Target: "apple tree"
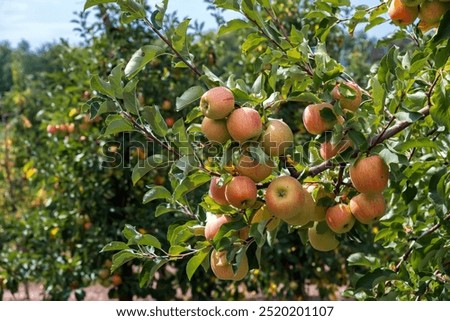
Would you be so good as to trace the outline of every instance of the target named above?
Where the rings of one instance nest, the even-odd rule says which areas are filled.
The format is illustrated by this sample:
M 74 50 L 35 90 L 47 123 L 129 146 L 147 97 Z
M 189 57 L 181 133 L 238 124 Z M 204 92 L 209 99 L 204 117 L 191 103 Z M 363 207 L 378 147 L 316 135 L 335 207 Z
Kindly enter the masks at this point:
M 264 272 L 264 251 L 282 246 L 304 247 L 304 251 L 325 251 L 328 260 L 338 262 L 344 256 L 346 267 L 353 274 L 346 295 L 359 299 L 448 299 L 449 247 L 449 126 L 449 15 L 445 1 L 438 5 L 444 9 L 435 14 L 424 4 L 416 4 L 410 21 L 398 20 L 391 10 L 399 1 L 349 9 L 350 2 L 346 0 L 315 1 L 314 5 L 300 5 L 290 1 L 283 10 L 266 0 L 216 0 L 211 3 L 219 10 L 229 10 L 240 13 L 242 17 L 223 24 L 217 32 L 218 39 L 229 33 L 245 32 L 245 37 L 238 37 L 246 65 L 229 74 L 216 74 L 194 56 L 190 50 L 196 40 L 189 32 L 189 18 L 170 29 L 163 27 L 168 0 L 151 9 L 146 8 L 143 2 L 134 0 L 112 1 L 88 0 L 84 9 L 103 3 L 118 3 L 124 22 L 141 20 L 162 42 L 145 44 L 124 64 L 117 64 L 109 76 L 93 75 L 91 85 L 97 96 L 88 103 L 92 117 L 106 113 L 104 134 L 138 132 L 153 145 L 154 154 L 135 164 L 131 180 L 136 184 L 155 168 L 168 168 L 170 187 L 150 185 L 143 199 L 143 207 L 156 201 L 155 221 L 177 216 L 179 222 L 170 226 L 164 239 L 140 232 L 129 224 L 122 230 L 125 241 L 114 241 L 104 246 L 103 251 L 117 251 L 112 257 L 112 271 L 134 259 L 142 262 L 140 285 L 149 286 L 156 273 L 172 262 L 186 260 L 186 275 L 189 280 L 201 268 L 220 279 L 238 281 L 248 276 L 250 270 Z M 176 107 L 182 116 L 171 127 L 167 127 L 157 107 L 143 105 L 136 99 L 135 90 L 140 74 L 155 58 L 169 56 L 172 60 L 172 69 L 195 75 L 197 83 L 177 98 Z M 367 30 L 387 21 L 388 6 L 392 22 L 402 25 L 377 45 L 386 47 L 386 53 L 371 68 L 364 86 L 356 83 L 343 64 L 331 56 L 333 29 L 352 34 L 361 23 Z M 303 123 L 294 129 L 280 116 L 289 107 L 291 116 Z M 430 15 L 436 20 L 430 28 L 422 28 Z M 304 16 L 299 23 L 290 23 L 289 16 Z M 282 243 L 286 235 L 293 236 L 290 246 Z M 297 265 L 289 268 L 302 268 L 305 273 L 312 267 Z M 400 15 L 412 11 L 406 5 Z M 326 271 L 329 265 L 318 267 Z

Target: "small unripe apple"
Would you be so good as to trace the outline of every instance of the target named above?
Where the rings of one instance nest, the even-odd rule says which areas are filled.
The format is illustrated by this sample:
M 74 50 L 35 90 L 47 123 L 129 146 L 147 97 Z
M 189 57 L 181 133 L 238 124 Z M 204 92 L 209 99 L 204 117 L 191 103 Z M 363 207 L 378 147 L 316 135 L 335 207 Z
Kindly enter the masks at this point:
M 207 240 L 211 240 L 215 237 L 219 230 L 222 225 L 233 220 L 232 219 L 231 217 L 227 215 L 211 215 L 213 216 L 209 216 L 207 222 L 205 226 L 204 235 Z
M 364 224 L 368 224 L 372 223 L 376 221 L 384 215 L 386 211 L 386 205 L 385 200 L 382 194 L 366 194 L 362 193 L 350 199 L 350 209 L 355 218 L 360 222 Z
M 262 129 L 262 125 L 261 118 L 259 114 L 255 109 L 247 107 L 237 109 L 231 113 L 227 120 L 227 128 L 229 133 L 234 140 L 242 144 L 247 141 L 256 140 L 261 135 Z
M 388 14 L 390 17 L 393 23 L 399 26 L 406 26 L 412 24 L 419 14 L 419 10 L 417 6 L 413 7 L 405 6 L 401 0 L 392 0 L 388 10 Z
M 240 175 L 246 176 L 252 179 L 256 183 L 260 182 L 267 178 L 267 177 L 271 175 L 274 165 L 272 161 L 267 161 L 267 163 L 260 163 L 249 155 L 242 155 L 238 161 L 236 168 Z
M 351 212 L 349 205 L 343 204 L 338 204 L 331 207 L 327 210 L 326 215 L 326 221 L 328 225 L 332 231 L 339 234 L 347 232 L 351 230 L 355 223 L 355 219 Z
M 244 209 L 249 208 L 255 204 L 257 197 L 257 189 L 255 183 L 251 178 L 244 176 L 236 176 L 226 185 L 225 190 L 225 197 L 229 204 L 237 208 Z
M 227 124 L 225 119 L 216 120 L 205 117 L 204 118 L 201 125 L 201 130 L 206 137 L 209 141 L 224 144 L 231 138 L 227 128 Z
M 341 85 L 342 84 L 337 84 L 332 91 L 331 94 L 334 99 L 339 101 L 342 108 L 354 112 L 357 110 L 360 105 L 362 101 L 362 96 L 360 87 L 355 83 L 353 82 L 345 82 L 345 86 L 346 86 L 352 89 L 354 96 L 353 98 L 349 98 L 345 97 L 340 93 L 339 89 Z
M 276 217 L 285 220 L 296 216 L 298 221 L 298 215 L 302 208 L 306 208 L 309 210 L 309 205 L 307 197 L 308 193 L 303 188 L 299 181 L 290 176 L 282 176 L 274 179 L 269 185 L 266 191 L 266 204 L 269 211 Z M 309 221 L 309 215 L 304 219 Z
M 217 251 L 214 249 L 211 254 L 210 264 L 213 272 L 215 276 L 219 279 L 223 280 L 227 280 L 238 281 L 243 279 L 247 274 L 249 270 L 248 259 L 246 255 L 244 254 L 235 274 L 232 265 L 228 262 L 227 255 L 227 251 Z
M 326 103 L 322 103 L 320 104 L 313 104 L 306 107 L 303 113 L 303 123 L 305 127 L 308 132 L 314 135 L 318 135 L 330 130 L 335 126 L 336 120 L 332 121 L 327 120 L 321 117 L 320 111 L 327 107 L 332 112 L 333 105 Z
M 350 176 L 352 183 L 356 190 L 362 193 L 380 193 L 387 187 L 389 176 L 389 168 L 381 157 L 377 155 L 375 155 L 359 160 L 349 168 Z
M 317 250 L 325 252 L 333 250 L 338 247 L 339 243 L 334 232 L 331 230 L 325 222 L 316 222 L 313 227 L 308 229 L 308 235 L 309 241 L 312 247 Z
M 228 88 L 224 87 L 216 87 L 209 90 L 202 95 L 200 102 L 200 108 L 204 116 L 213 119 L 222 119 L 226 117 L 233 111 L 235 103 L 234 96 L 232 92 Z
M 218 185 L 220 178 L 215 176 L 211 179 L 209 191 L 209 195 L 217 204 L 222 205 L 227 205 L 229 204 L 225 196 L 225 184 L 221 186 Z
M 170 110 L 172 106 L 172 104 L 170 100 L 168 99 L 164 99 L 161 106 L 163 110 Z
M 303 190 L 304 199 L 302 204 L 296 208 L 297 212 L 294 216 L 283 219 L 283 221 L 290 225 L 299 226 L 303 226 L 312 221 L 314 216 L 316 205 L 312 196 L 307 191 Z
M 281 120 L 273 119 L 268 122 L 262 138 L 262 146 L 266 154 L 270 156 L 277 156 L 284 155 L 286 151 L 293 143 L 293 134 L 291 129 L 286 123 Z
M 441 1 L 435 0 L 431 1 L 426 1 L 422 4 L 421 4 L 419 12 L 419 19 L 429 24 L 439 23 L 439 22 L 441 18 L 450 8 L 450 4 Z

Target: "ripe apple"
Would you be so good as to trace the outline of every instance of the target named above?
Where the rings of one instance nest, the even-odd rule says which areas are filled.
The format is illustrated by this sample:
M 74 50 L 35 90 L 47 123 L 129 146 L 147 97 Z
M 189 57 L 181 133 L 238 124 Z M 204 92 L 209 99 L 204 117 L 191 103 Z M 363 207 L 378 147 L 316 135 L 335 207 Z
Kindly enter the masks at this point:
M 269 185 L 266 191 L 266 205 L 271 214 L 280 219 L 285 220 L 297 216 L 298 221 L 298 215 L 303 214 L 309 210 L 311 204 L 309 203 L 306 195 L 309 195 L 303 188 L 299 181 L 290 176 L 282 176 L 274 179 Z M 309 215 L 304 219 L 309 221 Z
M 313 227 L 308 228 L 308 235 L 309 241 L 312 247 L 317 250 L 324 252 L 334 250 L 339 245 L 339 241 L 336 238 L 335 234 L 328 226 L 325 222 L 316 222 Z
M 214 249 L 211 254 L 211 258 L 210 262 L 211 268 L 213 272 L 217 278 L 223 280 L 227 280 L 238 281 L 243 279 L 247 274 L 249 270 L 248 259 L 246 255 L 244 254 L 235 274 L 233 271 L 233 266 L 228 262 L 227 255 L 227 251 L 217 251 Z
M 262 146 L 266 154 L 270 156 L 277 156 L 284 155 L 286 151 L 293 143 L 293 134 L 291 129 L 286 123 L 281 120 L 273 119 L 268 122 L 262 138 Z
M 56 133 L 57 131 L 57 129 L 55 125 L 48 125 L 46 129 L 48 131 L 46 132 L 52 135 Z
M 377 220 L 382 217 L 385 213 L 386 209 L 386 205 L 384 197 L 381 193 L 373 194 L 367 194 L 361 193 L 351 199 L 349 204 L 351 212 L 358 221 L 364 224 L 368 224 L 373 222 Z
M 212 216 L 208 216 L 208 218 L 204 231 L 205 238 L 208 240 L 212 240 L 218 232 L 221 226 L 226 223 L 232 221 L 231 217 L 227 215 L 210 215 Z
M 319 152 L 321 157 L 325 160 L 331 159 L 332 158 L 338 154 L 341 153 L 346 150 L 352 145 L 350 140 L 346 139 L 345 139 L 335 145 L 328 141 L 321 143 Z
M 314 184 L 310 184 L 305 186 L 304 187 L 309 194 L 314 195 L 315 195 L 314 202 L 315 200 L 315 206 L 313 214 L 311 218 L 314 221 L 324 221 L 326 216 L 326 212 L 329 207 L 320 204 L 321 200 L 325 198 L 331 199 L 330 201 L 334 199 L 334 194 L 327 191 L 325 189 L 322 185 Z M 317 192 L 314 191 L 317 189 Z
M 420 19 L 428 24 L 430 24 L 439 23 L 439 22 L 441 18 L 450 8 L 450 4 L 446 3 L 436 0 L 432 1 L 426 1 L 420 6 L 419 15 L 418 15 Z
M 333 106 L 328 103 L 321 103 L 319 104 L 313 104 L 306 107 L 303 113 L 303 122 L 305 127 L 308 132 L 314 135 L 318 135 L 323 133 L 323 132 L 331 130 L 335 124 L 337 120 L 330 121 L 323 119 L 320 114 L 320 111 L 326 108 L 330 109 L 332 111 Z
M 226 117 L 233 111 L 235 103 L 234 96 L 232 92 L 228 88 L 224 87 L 216 87 L 209 90 L 202 95 L 200 102 L 200 108 L 204 116 L 213 119 L 222 119 Z
M 426 0 L 401 0 L 402 3 L 406 6 L 412 7 L 416 7 L 423 3 Z
M 115 274 L 111 276 L 111 280 L 113 285 L 116 286 L 117 286 L 121 285 L 123 281 L 122 280 L 121 276 L 117 274 Z
M 166 120 L 165 121 L 168 126 L 171 127 L 174 125 L 175 121 L 176 120 L 172 117 L 168 117 L 164 119 Z
M 226 185 L 225 190 L 225 196 L 228 203 L 237 208 L 244 209 L 253 206 L 256 201 L 257 197 L 257 189 L 255 183 L 251 178 L 244 176 L 236 176 Z
M 362 193 L 380 193 L 387 187 L 389 175 L 389 168 L 381 157 L 377 155 L 373 155 L 363 159 L 359 160 L 351 166 L 349 171 L 351 180 L 355 189 Z
M 389 6 L 388 13 L 393 23 L 399 26 L 406 26 L 412 24 L 419 14 L 419 10 L 417 6 L 413 7 L 405 6 L 401 0 L 393 0 Z
M 347 232 L 351 230 L 355 223 L 355 219 L 350 210 L 349 205 L 345 204 L 338 204 L 327 209 L 326 216 L 326 221 L 328 225 L 332 231 L 339 234 Z
M 227 205 L 229 204 L 227 200 L 226 201 L 225 192 L 226 187 L 225 185 L 221 186 L 218 185 L 220 178 L 215 176 L 211 179 L 209 191 L 209 195 L 217 204 L 222 205 Z
M 201 125 L 201 130 L 206 137 L 209 141 L 216 142 L 221 144 L 225 144 L 231 137 L 228 131 L 225 119 L 216 120 L 205 117 L 204 118 Z
M 354 112 L 357 110 L 360 105 L 362 101 L 362 96 L 360 87 L 355 83 L 353 82 L 345 82 L 345 86 L 349 87 L 350 88 L 354 91 L 353 94 L 356 95 L 352 98 L 349 98 L 342 96 L 339 90 L 341 84 L 337 84 L 332 91 L 331 94 L 334 99 L 339 101 L 342 108 Z
M 269 160 L 266 164 L 265 162 L 260 163 L 249 155 L 244 154 L 240 158 L 237 163 L 236 168 L 240 175 L 246 176 L 252 179 L 256 183 L 260 182 L 267 178 L 267 177 L 271 175 L 274 166 L 273 162 Z
M 254 109 L 247 107 L 237 109 L 231 113 L 227 120 L 227 125 L 228 131 L 233 139 L 238 142 L 243 143 L 250 140 L 256 140 L 260 135 L 262 131 L 262 125 L 261 118 L 258 112 Z
M 421 30 L 422 33 L 425 33 L 430 30 L 434 28 L 438 28 L 439 26 L 439 22 L 435 23 L 431 23 L 431 24 L 424 21 L 420 21 L 418 25 L 418 29 Z

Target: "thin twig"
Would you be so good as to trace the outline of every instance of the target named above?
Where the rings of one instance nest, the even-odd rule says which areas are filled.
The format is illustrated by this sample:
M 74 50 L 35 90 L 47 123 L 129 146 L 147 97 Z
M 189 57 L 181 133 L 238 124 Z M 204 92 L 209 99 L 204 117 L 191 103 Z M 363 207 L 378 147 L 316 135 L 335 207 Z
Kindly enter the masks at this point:
M 413 251 L 414 247 L 414 244 L 419 240 L 426 236 L 431 234 L 437 230 L 442 226 L 444 222 L 450 220 L 450 213 L 448 213 L 441 222 L 438 223 L 429 229 L 425 231 L 418 237 L 410 243 L 408 249 L 402 256 L 400 260 L 394 269 L 394 272 L 398 272 L 401 266 L 409 257 Z
M 183 57 L 179 51 L 175 49 L 171 41 L 160 32 L 151 22 L 148 18 L 144 18 L 144 21 L 160 39 L 165 42 L 180 60 L 193 72 L 198 76 L 202 76 L 202 72 L 193 64 L 188 61 L 185 57 Z

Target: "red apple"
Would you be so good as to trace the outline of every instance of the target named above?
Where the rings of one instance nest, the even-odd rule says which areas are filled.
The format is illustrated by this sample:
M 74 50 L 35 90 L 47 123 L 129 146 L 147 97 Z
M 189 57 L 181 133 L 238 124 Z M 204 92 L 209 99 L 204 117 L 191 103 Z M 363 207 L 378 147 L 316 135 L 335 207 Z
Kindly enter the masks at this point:
M 389 168 L 381 157 L 377 155 L 374 155 L 357 161 L 356 163 L 351 166 L 349 171 L 351 180 L 355 189 L 362 193 L 380 193 L 387 187 L 389 175 Z
M 225 190 L 225 196 L 228 203 L 237 208 L 244 209 L 253 206 L 256 201 L 257 197 L 257 189 L 255 183 L 251 178 L 244 176 L 236 176 L 226 185 Z
M 373 222 L 377 220 L 382 217 L 385 213 L 386 209 L 386 205 L 385 200 L 382 194 L 366 194 L 362 193 L 354 197 L 350 200 L 350 209 L 355 218 L 360 222 L 364 224 L 368 224 Z

